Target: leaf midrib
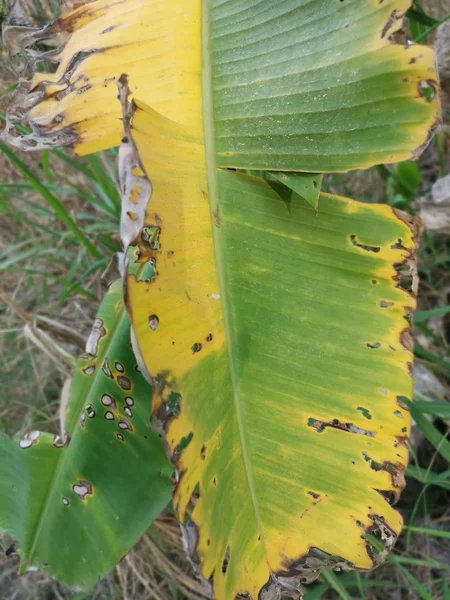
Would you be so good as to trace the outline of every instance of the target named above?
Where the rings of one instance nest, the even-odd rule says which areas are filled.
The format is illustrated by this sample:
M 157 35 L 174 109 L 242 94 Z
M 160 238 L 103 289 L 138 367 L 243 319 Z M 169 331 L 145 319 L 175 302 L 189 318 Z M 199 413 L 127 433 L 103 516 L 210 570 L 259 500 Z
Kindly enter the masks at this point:
M 214 247 L 215 261 L 217 269 L 224 321 L 225 335 L 226 340 L 233 400 L 246 477 L 259 533 L 267 557 L 266 546 L 258 504 L 253 481 L 253 475 L 246 444 L 245 435 L 244 419 L 240 405 L 240 393 L 238 379 L 235 369 L 231 342 L 231 328 L 228 316 L 230 308 L 227 306 L 226 283 L 222 245 L 221 227 L 214 227 L 214 211 L 219 209 L 217 175 L 218 169 L 216 164 L 215 149 L 212 79 L 211 48 L 211 36 L 208 1 L 202 0 L 202 32 L 201 36 L 202 48 L 202 103 L 203 129 L 208 193 L 211 215 L 211 224 Z

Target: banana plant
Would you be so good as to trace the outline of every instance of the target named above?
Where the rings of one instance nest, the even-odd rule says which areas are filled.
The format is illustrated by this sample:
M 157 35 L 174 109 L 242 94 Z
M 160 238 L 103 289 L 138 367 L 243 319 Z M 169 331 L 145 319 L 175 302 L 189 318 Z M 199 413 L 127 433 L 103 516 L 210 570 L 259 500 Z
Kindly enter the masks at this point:
M 173 471 L 157 434 L 148 426 L 152 389 L 138 369 L 130 347 L 130 323 L 123 306 L 121 281 L 112 285 L 101 306 L 87 342 L 86 353 L 79 358 L 69 394 L 64 429 L 59 436 L 32 430 L 19 441 L 0 436 L 0 530 L 17 539 L 22 562 L 21 571 L 40 569 L 74 588 L 94 586 L 100 576 L 108 573 L 136 542 L 151 522 L 169 503 L 172 487 L 171 477 Z
M 10 26 L 6 39 L 21 35 L 24 47 L 55 33 L 68 37 L 63 49 L 44 55 L 57 63 L 54 73 L 37 73 L 21 90 L 10 116 L 23 118 L 34 133 L 9 141 L 22 146 L 45 148 L 66 144 L 82 155 L 119 144 L 123 202 L 121 237 L 128 257 L 124 297 L 134 334 L 134 348 L 153 384 L 153 421 L 163 428 L 178 478 L 172 500 L 200 577 L 216 599 L 269 600 L 298 594 L 298 584 L 314 580 L 322 567 L 371 569 L 382 561 L 395 542 L 403 522 L 393 505 L 403 488 L 410 420 L 412 349 L 410 325 L 417 285 L 415 258 L 421 227 L 418 221 L 385 205 L 367 204 L 321 192 L 322 173 L 348 171 L 417 157 L 440 119 L 434 51 L 419 45 L 400 46 L 392 42 L 411 0 L 181 0 L 172 6 L 161 0 L 96 0 L 82 3 L 41 32 L 27 34 Z

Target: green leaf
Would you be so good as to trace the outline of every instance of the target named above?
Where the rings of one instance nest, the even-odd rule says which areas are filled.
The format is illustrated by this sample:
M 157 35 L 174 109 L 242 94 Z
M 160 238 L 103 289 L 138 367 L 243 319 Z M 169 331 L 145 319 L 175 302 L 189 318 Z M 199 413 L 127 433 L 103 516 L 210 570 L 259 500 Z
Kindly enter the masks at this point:
M 426 321 L 431 318 L 437 318 L 442 317 L 450 313 L 450 306 L 446 306 L 444 307 L 440 307 L 433 309 L 422 311 L 417 311 L 414 315 L 414 323 L 422 323 Z
M 73 234 L 90 255 L 96 259 L 101 259 L 101 254 L 99 251 L 79 228 L 77 224 L 72 219 L 68 214 L 60 200 L 53 195 L 37 178 L 19 157 L 9 148 L 4 144 L 0 144 L 0 149 L 19 170 L 24 177 L 28 180 L 33 187 L 42 197 L 49 206 L 54 210 L 56 215 Z
M 423 414 L 428 414 L 445 419 L 450 419 L 450 402 L 442 401 L 416 401 L 414 404 L 416 410 Z
M 406 17 L 410 20 L 422 24 L 426 25 L 430 27 L 434 25 L 437 21 L 437 20 L 427 15 L 419 5 L 415 7 L 407 10 Z
M 447 436 L 441 434 L 427 418 L 423 416 L 422 412 L 414 406 L 413 402 L 410 407 L 413 418 L 426 438 L 445 459 L 445 460 L 450 461 L 450 441 L 447 440 Z
M 450 532 L 448 532 L 443 530 L 427 528 L 422 527 L 410 526 L 405 526 L 405 530 L 410 532 L 419 534 L 432 537 L 444 538 L 445 539 L 450 539 Z
M 395 563 L 400 572 L 401 572 L 411 587 L 416 593 L 418 598 L 425 600 L 433 600 L 432 596 L 420 582 L 413 576 L 411 572 L 402 565 L 397 559 L 399 557 L 391 556 L 390 560 Z
M 446 471 L 443 473 L 437 474 L 425 469 L 418 467 L 414 465 L 409 465 L 406 471 L 406 476 L 416 479 L 418 481 L 427 485 L 435 485 L 450 490 L 450 471 Z
M 421 185 L 422 179 L 422 175 L 419 167 L 416 162 L 405 162 L 399 164 L 395 166 L 394 170 L 397 181 L 405 188 L 411 193 L 417 193 L 417 188 Z
M 174 496 L 174 509 L 179 519 L 198 531 L 197 551 L 205 578 L 213 576 L 216 598 L 234 598 L 238 590 L 256 597 L 262 588 L 276 586 L 281 573 L 296 574 L 296 564 L 347 565 L 368 569 L 382 560 L 401 527 L 400 518 L 383 496 L 398 497 L 407 455 L 405 440 L 410 424 L 407 404 L 400 399 L 413 393 L 409 374 L 411 353 L 404 345 L 405 311 L 412 303 L 411 296 L 397 285 L 396 264 L 415 254 L 413 223 L 389 207 L 364 204 L 322 193 L 318 216 L 304 199 L 282 184 L 231 171 L 210 171 L 212 197 L 199 196 L 199 147 L 186 130 L 136 102 L 132 134 L 146 172 L 151 173 L 154 191 L 135 257 L 128 269 L 127 302 L 140 350 L 151 375 L 163 385 L 157 401 L 158 415 L 165 414 L 167 440 L 181 477 Z M 157 269 L 142 279 L 134 268 L 145 261 Z M 381 552 L 374 553 L 365 533 L 383 538 Z M 173 176 L 178 159 L 183 173 L 183 187 Z M 346 530 L 346 545 L 342 544 L 342 529 Z M 209 211 L 211 207 L 213 231 L 211 235 Z M 308 578 L 307 565 L 300 573 Z
M 410 134 L 417 140 L 427 136 L 424 126 L 434 108 L 421 94 L 420 79 L 436 73 L 432 52 L 423 54 L 421 48 L 412 45 L 406 49 L 390 45 L 389 36 L 401 26 L 401 18 L 409 2 L 404 0 L 335 2 L 329 0 L 272 2 L 251 0 L 229 1 L 212 0 L 210 6 L 212 88 L 214 96 L 215 137 L 218 166 L 223 167 L 329 172 L 366 167 L 382 162 L 397 162 L 411 157 L 406 148 L 411 141 Z
M 322 574 L 323 578 L 327 581 L 332 589 L 334 589 L 338 596 L 343 600 L 351 600 L 351 597 L 339 579 L 332 571 L 328 569 L 323 569 Z
M 70 586 L 91 586 L 124 556 L 168 503 L 172 488 L 170 467 L 158 436 L 148 428 L 151 399 L 151 388 L 137 368 L 130 346 L 130 325 L 121 300 L 121 281 L 112 286 L 101 306 L 88 343 L 88 353 L 80 357 L 70 391 L 64 437 L 37 432 L 28 433 L 19 443 L 4 436 L 0 437 L 0 530 L 12 536 L 19 542 L 22 561 L 21 572 L 37 567 Z
M 318 204 L 322 183 L 323 175 L 302 173 L 283 173 L 271 172 L 270 175 L 290 189 L 294 191 L 313 207 L 314 211 L 318 213 Z

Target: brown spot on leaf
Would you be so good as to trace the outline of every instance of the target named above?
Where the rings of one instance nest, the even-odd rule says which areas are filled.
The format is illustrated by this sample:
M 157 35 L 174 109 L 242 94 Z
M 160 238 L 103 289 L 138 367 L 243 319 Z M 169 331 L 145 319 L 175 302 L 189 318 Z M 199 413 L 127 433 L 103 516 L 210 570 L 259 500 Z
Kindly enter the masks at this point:
M 357 240 L 356 235 L 352 234 L 349 236 L 352 244 L 352 245 L 368 252 L 377 253 L 379 253 L 381 249 L 379 246 L 373 246 L 362 243 L 361 242 Z
M 400 15 L 399 11 L 395 8 L 390 15 L 388 20 L 384 26 L 381 33 L 381 39 L 385 38 L 387 34 L 391 29 L 395 22 L 402 18 L 403 16 L 404 15 Z
M 127 391 L 131 389 L 133 387 L 129 378 L 122 375 L 121 375 L 117 377 L 117 382 L 122 389 Z
M 364 435 L 370 437 L 375 437 L 375 432 L 362 429 L 358 427 L 351 423 L 341 423 L 338 419 L 334 419 L 328 422 L 323 421 L 310 417 L 308 420 L 308 426 L 314 428 L 318 433 L 322 433 L 327 428 L 335 429 L 356 434 Z
M 366 346 L 371 349 L 377 349 L 381 347 L 381 343 L 379 342 L 375 342 L 371 343 L 367 343 Z
M 383 308 L 388 308 L 394 306 L 394 302 L 384 301 L 386 300 L 381 300 L 379 304 L 380 307 Z
M 317 493 L 312 491 L 308 491 L 307 494 L 311 496 L 311 497 L 315 499 L 319 499 L 320 498 L 320 494 Z
M 73 485 L 72 488 L 75 494 L 81 498 L 84 501 L 87 495 L 92 495 L 93 493 L 93 489 L 92 484 L 85 480 L 79 480 L 78 483 Z
M 407 350 L 411 352 L 412 352 L 413 348 L 413 339 L 412 337 L 410 328 L 405 328 L 401 333 L 400 337 L 400 341 L 403 347 Z

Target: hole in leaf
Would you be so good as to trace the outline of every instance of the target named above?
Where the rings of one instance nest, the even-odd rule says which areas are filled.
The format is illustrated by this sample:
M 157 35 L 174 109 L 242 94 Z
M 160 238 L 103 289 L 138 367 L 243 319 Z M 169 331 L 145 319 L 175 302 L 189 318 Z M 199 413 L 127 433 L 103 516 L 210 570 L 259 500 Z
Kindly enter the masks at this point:
M 366 251 L 376 253 L 380 252 L 381 248 L 377 246 L 372 246 L 359 242 L 354 234 L 350 234 L 350 240 L 353 246 L 360 248 Z
M 381 343 L 379 342 L 375 342 L 373 343 L 368 343 L 365 345 L 369 348 L 373 349 L 377 349 L 381 347 Z
M 222 574 L 225 575 L 227 571 L 230 560 L 231 553 L 230 548 L 230 546 L 228 545 L 225 552 L 224 558 L 223 558 L 221 570 L 222 570 Z
M 437 91 L 436 90 L 436 83 L 431 80 L 423 80 L 419 82 L 419 94 L 426 102 L 431 103 L 435 99 Z
M 159 324 L 159 319 L 157 315 L 153 314 L 150 317 L 149 315 L 148 322 L 149 328 L 155 332 Z
M 188 447 L 193 438 L 193 432 L 190 432 L 188 435 L 183 437 L 180 441 L 175 450 L 175 454 L 178 455 L 184 450 Z
M 376 490 L 378 493 L 382 495 L 384 499 L 388 502 L 388 504 L 392 505 L 396 502 L 397 496 L 395 492 L 391 490 Z
M 170 416 L 179 416 L 180 412 L 180 403 L 182 396 L 178 393 L 171 391 L 168 397 L 167 406 L 167 411 Z
M 357 410 L 361 412 L 364 417 L 369 420 L 373 419 L 372 418 L 372 416 L 370 412 L 367 408 L 360 406 L 359 407 L 358 405 Z
M 378 539 L 374 534 L 368 533 L 360 537 L 365 540 L 370 547 L 373 554 L 377 554 L 381 553 L 384 549 L 384 546 L 381 540 Z

